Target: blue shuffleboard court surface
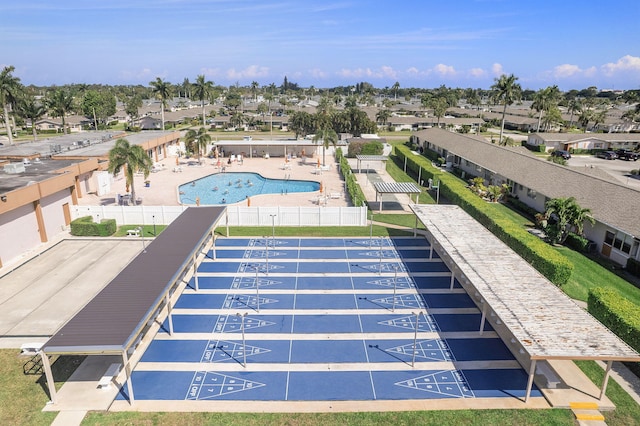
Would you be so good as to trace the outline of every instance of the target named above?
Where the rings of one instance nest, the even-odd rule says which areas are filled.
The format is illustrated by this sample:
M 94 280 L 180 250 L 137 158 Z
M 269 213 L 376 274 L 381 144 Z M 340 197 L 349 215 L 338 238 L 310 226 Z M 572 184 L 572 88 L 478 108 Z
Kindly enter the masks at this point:
M 482 314 L 446 265 L 423 237 L 363 238 L 218 238 L 173 307 L 171 316 L 164 319 L 159 331 L 142 355 L 130 378 L 135 400 L 182 401 L 318 401 L 421 400 L 479 398 L 521 398 L 525 396 L 528 377 L 508 348 L 487 322 L 481 334 Z M 128 399 L 127 387 L 123 386 L 118 398 Z M 541 392 L 534 386 L 531 397 L 541 397 Z

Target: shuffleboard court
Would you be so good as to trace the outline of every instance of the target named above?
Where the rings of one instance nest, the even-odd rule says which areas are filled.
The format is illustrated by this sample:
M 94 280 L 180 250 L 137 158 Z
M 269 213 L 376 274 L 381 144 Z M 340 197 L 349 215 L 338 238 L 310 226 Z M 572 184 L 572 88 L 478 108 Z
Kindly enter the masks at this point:
M 423 400 L 462 398 L 522 398 L 525 394 L 527 376 L 508 349 L 487 323 L 480 334 L 481 313 L 456 280 L 451 281 L 451 272 L 424 238 L 284 238 L 263 237 L 259 238 L 217 238 L 216 247 L 198 267 L 198 284 L 192 279 L 173 307 L 171 318 L 166 319 L 131 375 L 136 400 L 187 401 L 316 401 Z M 118 398 L 127 398 L 127 392 L 124 386 Z M 540 398 L 541 394 L 535 386 L 532 396 Z

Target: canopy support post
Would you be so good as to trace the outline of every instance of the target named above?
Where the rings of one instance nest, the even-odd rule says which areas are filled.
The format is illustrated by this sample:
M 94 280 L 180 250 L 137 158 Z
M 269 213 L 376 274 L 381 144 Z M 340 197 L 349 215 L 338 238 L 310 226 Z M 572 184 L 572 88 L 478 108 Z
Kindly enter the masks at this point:
M 526 392 L 525 397 L 525 403 L 527 403 L 530 397 L 536 366 L 537 360 L 533 359 L 532 361 L 531 359 L 531 365 L 529 371 L 529 376 L 527 384 Z
M 604 397 L 606 390 L 612 367 L 613 362 L 614 361 L 611 360 L 607 361 L 607 366 L 605 372 L 605 374 L 601 388 L 601 391 L 599 397 L 600 401 Z
M 42 349 L 39 352 L 42 362 L 43 367 L 45 374 L 47 385 L 50 395 L 52 404 L 57 404 L 57 395 L 55 387 L 55 383 L 52 372 L 48 356 L 45 353 Z

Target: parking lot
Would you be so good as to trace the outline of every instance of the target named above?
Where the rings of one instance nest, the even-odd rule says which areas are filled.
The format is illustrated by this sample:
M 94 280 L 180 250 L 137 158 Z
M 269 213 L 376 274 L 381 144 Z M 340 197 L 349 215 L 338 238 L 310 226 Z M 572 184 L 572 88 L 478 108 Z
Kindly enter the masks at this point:
M 605 172 L 623 184 L 636 189 L 640 190 L 640 179 L 631 177 L 630 172 L 634 169 L 640 169 L 640 161 L 629 161 L 617 159 L 615 160 L 607 160 L 593 156 L 585 155 L 575 155 L 567 162 L 570 167 L 587 169 L 596 168 Z

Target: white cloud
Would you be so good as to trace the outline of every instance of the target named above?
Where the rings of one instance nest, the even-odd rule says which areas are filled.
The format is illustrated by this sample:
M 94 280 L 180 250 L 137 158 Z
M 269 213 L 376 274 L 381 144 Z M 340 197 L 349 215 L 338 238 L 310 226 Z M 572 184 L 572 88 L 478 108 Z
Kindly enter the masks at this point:
M 481 78 L 486 77 L 487 73 L 484 69 L 480 68 L 473 68 L 469 70 L 468 73 L 471 77 L 477 78 Z
M 168 73 L 165 71 L 162 73 L 153 72 L 150 68 L 141 68 L 143 69 L 130 71 L 131 70 L 123 70 L 120 74 L 121 78 L 127 81 L 136 81 L 149 79 L 149 81 L 153 80 L 157 77 L 160 77 L 162 79 L 166 78 Z
M 255 79 L 268 76 L 269 72 L 269 68 L 265 67 L 261 67 L 256 65 L 252 65 L 242 70 L 237 70 L 234 68 L 227 70 L 226 75 L 229 79 Z
M 504 74 L 504 72 L 502 64 L 496 63 L 494 63 L 491 68 L 492 74 L 497 77 L 499 77 Z
M 389 78 L 396 79 L 398 78 L 398 73 L 392 67 L 388 66 L 382 66 L 381 69 L 382 73 L 384 76 Z
M 419 69 L 415 67 L 411 67 L 406 70 L 406 72 L 407 74 L 412 75 L 418 75 L 419 73 Z
M 552 74 L 554 78 L 566 78 L 574 76 L 574 75 L 582 73 L 584 71 L 576 65 L 568 64 L 563 64 L 558 66 L 553 69 Z
M 309 75 L 314 78 L 316 78 L 323 79 L 327 77 L 327 73 L 324 71 L 317 68 L 309 70 Z
M 457 73 L 454 68 L 453 66 L 442 64 L 437 64 L 433 69 L 434 72 L 442 76 L 455 76 Z
M 635 57 L 630 55 L 626 55 L 614 63 L 608 63 L 601 66 L 603 74 L 610 77 L 620 72 L 625 72 L 629 71 L 636 72 L 640 72 L 640 57 Z

